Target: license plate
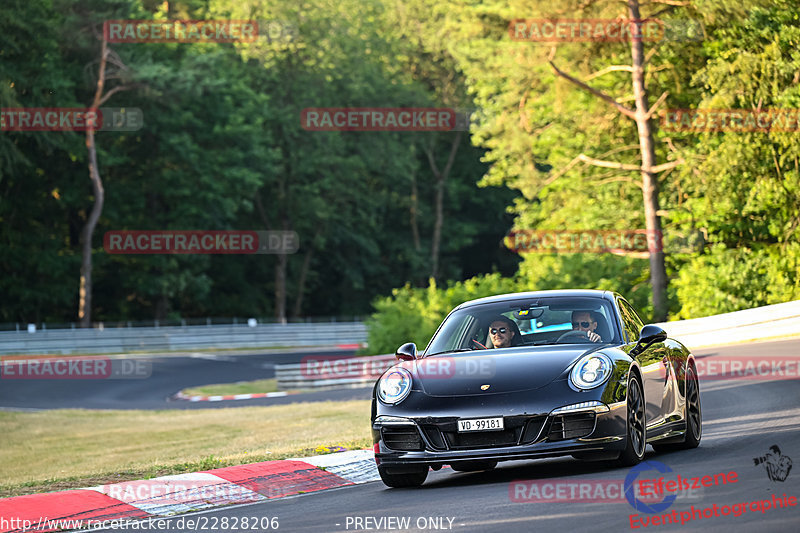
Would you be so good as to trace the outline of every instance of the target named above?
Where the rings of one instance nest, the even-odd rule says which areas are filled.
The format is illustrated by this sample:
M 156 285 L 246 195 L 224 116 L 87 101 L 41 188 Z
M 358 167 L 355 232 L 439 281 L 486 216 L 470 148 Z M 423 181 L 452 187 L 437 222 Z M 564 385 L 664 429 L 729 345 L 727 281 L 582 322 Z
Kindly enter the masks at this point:
M 458 420 L 458 432 L 485 431 L 499 431 L 504 429 L 503 419 L 502 417 L 495 418 L 483 418 Z

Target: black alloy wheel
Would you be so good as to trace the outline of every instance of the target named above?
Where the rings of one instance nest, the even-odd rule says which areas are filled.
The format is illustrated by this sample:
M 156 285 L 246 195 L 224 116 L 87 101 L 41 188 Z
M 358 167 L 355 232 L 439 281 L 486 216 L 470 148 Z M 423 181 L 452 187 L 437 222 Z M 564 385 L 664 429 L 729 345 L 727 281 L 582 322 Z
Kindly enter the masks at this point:
M 683 442 L 659 444 L 654 444 L 653 447 L 657 452 L 666 452 L 685 449 L 690 449 L 698 447 L 702 436 L 702 415 L 700 395 L 698 375 L 694 365 L 690 363 L 686 371 L 684 378 L 686 381 L 686 390 L 685 411 L 686 429 Z
M 617 463 L 621 466 L 633 466 L 641 462 L 644 457 L 646 444 L 646 429 L 645 406 L 645 399 L 642 391 L 642 387 L 638 377 L 632 373 L 629 379 L 627 397 L 627 432 L 626 447 L 617 460 Z

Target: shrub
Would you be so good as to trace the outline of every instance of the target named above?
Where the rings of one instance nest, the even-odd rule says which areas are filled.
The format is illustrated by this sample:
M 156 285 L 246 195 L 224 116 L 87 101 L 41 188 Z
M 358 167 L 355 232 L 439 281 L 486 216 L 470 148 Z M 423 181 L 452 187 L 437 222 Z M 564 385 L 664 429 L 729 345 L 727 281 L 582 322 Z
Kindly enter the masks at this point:
M 695 257 L 683 267 L 674 283 L 677 296 L 682 305 L 677 318 L 694 318 L 790 301 L 800 297 L 800 243 L 791 243 L 783 245 L 773 245 L 759 249 L 741 248 L 730 249 L 721 244 L 713 246 L 710 253 Z

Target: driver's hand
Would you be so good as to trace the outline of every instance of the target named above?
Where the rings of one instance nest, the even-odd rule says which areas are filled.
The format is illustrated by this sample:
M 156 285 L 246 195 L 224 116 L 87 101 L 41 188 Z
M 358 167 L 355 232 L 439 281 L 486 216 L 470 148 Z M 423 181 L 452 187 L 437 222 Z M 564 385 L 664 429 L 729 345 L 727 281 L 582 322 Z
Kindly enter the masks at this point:
M 591 332 L 587 332 L 587 337 L 588 335 L 589 340 L 596 343 L 601 341 L 601 336 L 598 334 L 594 332 L 590 331 Z

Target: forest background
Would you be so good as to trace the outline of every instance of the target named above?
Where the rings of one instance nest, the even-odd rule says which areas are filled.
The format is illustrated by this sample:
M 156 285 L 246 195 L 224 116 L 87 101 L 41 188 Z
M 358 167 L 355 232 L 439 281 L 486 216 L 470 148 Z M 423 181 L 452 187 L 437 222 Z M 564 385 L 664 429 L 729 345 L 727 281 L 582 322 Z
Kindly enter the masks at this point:
M 617 109 L 635 105 L 630 41 L 535 42 L 511 39 L 509 23 L 516 19 L 612 19 L 629 17 L 629 6 L 612 1 L 551 1 L 375 0 L 190 0 L 164 3 L 146 0 L 5 0 L 0 21 L 0 107 L 89 107 L 95 97 L 102 58 L 102 21 L 123 19 L 260 20 L 284 29 L 248 43 L 113 43 L 108 45 L 105 93 L 119 87 L 103 106 L 142 109 L 144 127 L 132 132 L 100 131 L 93 137 L 105 201 L 89 243 L 92 271 L 90 323 L 202 317 L 271 317 L 278 320 L 369 315 L 371 353 L 387 353 L 409 339 L 424 345 L 446 313 L 461 301 L 503 292 L 560 288 L 599 288 L 622 292 L 648 320 L 698 317 L 800 298 L 800 135 L 795 131 L 670 131 L 658 126 L 667 109 L 800 109 L 800 10 L 794 0 L 639 1 L 642 18 L 658 19 L 669 30 L 659 40 L 643 42 L 643 80 L 654 115 L 650 118 L 655 162 L 666 167 L 658 176 L 658 216 L 664 236 L 686 245 L 665 251 L 667 309 L 654 309 L 648 257 L 593 253 L 514 253 L 503 244 L 510 230 L 625 230 L 646 228 L 638 124 Z M 0 132 L 0 323 L 78 322 L 83 236 L 97 199 L 89 171 L 90 153 L 84 132 Z M 108 230 L 295 230 L 301 239 L 298 253 L 290 255 L 117 255 L 104 253 L 101 236 Z M 442 107 L 476 111 L 469 132 L 316 132 L 301 128 L 300 111 L 310 107 Z M 586 162 L 615 161 L 617 169 Z

